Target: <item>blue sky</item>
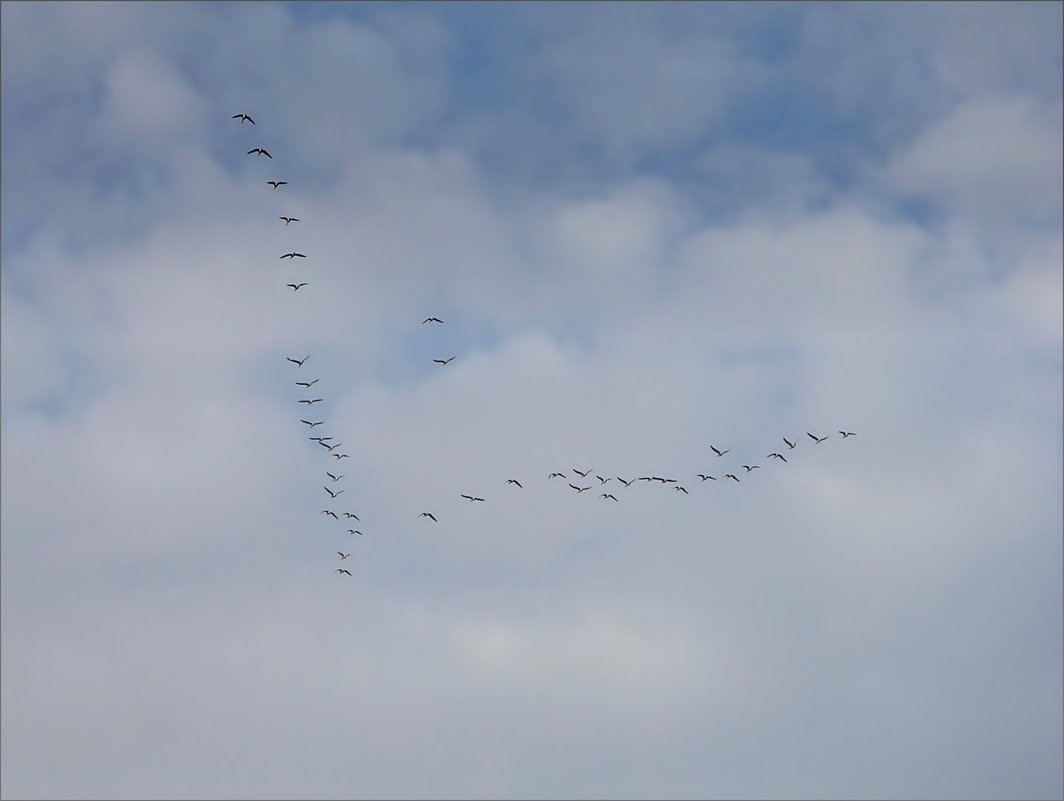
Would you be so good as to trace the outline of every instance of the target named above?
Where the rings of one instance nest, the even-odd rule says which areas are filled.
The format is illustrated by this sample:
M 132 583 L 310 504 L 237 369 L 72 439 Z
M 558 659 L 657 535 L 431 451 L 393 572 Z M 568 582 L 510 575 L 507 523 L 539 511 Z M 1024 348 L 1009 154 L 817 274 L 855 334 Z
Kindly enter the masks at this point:
M 2 14 L 2 748 L 4 797 L 1060 798 L 1062 770 L 1062 6 L 1048 3 L 195 4 L 3 2 Z M 332 460 L 300 419 L 316 419 L 350 459 Z M 359 537 L 321 511 L 357 511 Z M 619 483 L 651 475 L 675 478 L 686 494 L 655 482 Z M 313 408 L 294 381 L 315 379 Z

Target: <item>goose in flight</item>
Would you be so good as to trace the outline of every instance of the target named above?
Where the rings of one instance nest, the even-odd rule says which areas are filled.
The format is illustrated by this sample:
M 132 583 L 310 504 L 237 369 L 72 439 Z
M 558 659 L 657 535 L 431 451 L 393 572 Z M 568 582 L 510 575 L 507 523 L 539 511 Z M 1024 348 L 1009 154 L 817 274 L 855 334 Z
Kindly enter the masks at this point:
M 704 474 L 696 474 L 703 482 L 706 480 L 717 480 L 716 478 L 710 475 Z
M 578 494 L 590 489 L 592 487 L 584 487 L 582 488 L 577 486 L 570 483 L 569 486 L 577 492 Z
M 720 457 L 731 451 L 730 449 L 722 450 L 717 449 L 714 445 L 710 445 L 711 450 L 715 453 L 717 457 Z
M 270 180 L 266 182 L 275 189 L 288 183 L 287 181 L 280 181 Z
M 351 554 L 345 554 L 341 552 L 336 553 L 340 556 L 341 560 L 345 560 L 351 556 Z
M 272 159 L 272 155 L 270 155 L 268 151 L 260 147 L 258 147 L 248 151 L 247 152 L 248 155 L 257 154 L 262 154 L 268 158 Z
M 297 284 L 293 283 L 286 284 L 287 287 L 291 287 L 294 291 L 298 291 L 302 287 L 308 285 L 308 282 L 301 282 Z
M 841 434 L 844 439 L 850 436 L 853 436 L 857 434 L 854 432 L 847 432 L 840 430 L 837 432 Z
M 286 357 L 287 360 L 295 364 L 300 368 L 309 357 L 310 356 L 306 356 L 301 360 L 297 360 L 291 357 Z
M 794 449 L 796 446 L 796 442 L 792 442 L 790 441 L 785 437 L 783 437 L 783 441 L 788 445 L 789 449 Z
M 433 316 L 425 319 L 422 324 L 437 323 L 441 323 L 445 322 L 440 319 Z
M 618 482 L 619 481 L 627 487 L 631 485 L 634 481 L 635 480 L 626 480 L 620 477 L 617 477 Z
M 590 473 L 592 469 L 588 469 L 587 471 L 583 471 L 583 472 L 575 468 L 573 468 L 574 473 L 575 473 L 582 477 L 586 477 Z
M 746 471 L 748 473 L 755 469 L 759 469 L 760 466 L 756 465 L 751 466 L 747 465 L 742 465 L 742 466 Z
M 334 572 L 345 574 L 350 577 L 352 575 L 348 570 L 344 569 L 336 569 Z
M 356 535 L 363 536 L 363 534 L 360 530 L 350 529 L 348 531 L 349 536 L 350 535 Z
M 335 492 L 326 486 L 322 488 L 334 499 L 340 494 L 341 494 L 346 490 L 342 489 Z M 335 515 L 332 516 L 336 517 Z
M 324 515 L 328 515 L 333 517 L 333 518 L 338 520 L 338 518 L 335 513 L 329 510 L 323 510 L 322 513 Z
M 308 389 L 319 381 L 321 379 L 315 379 L 310 382 L 295 382 L 297 386 L 300 386 Z
M 784 461 L 782 462 L 787 462 L 787 460 L 781 453 L 775 452 L 770 454 L 765 458 L 774 458 Z
M 313 405 L 315 403 L 323 401 L 322 397 L 315 399 L 301 399 L 297 402 L 302 403 L 309 405 Z
M 279 219 L 285 222 L 286 226 L 292 222 L 297 222 L 301 219 L 292 217 L 284 216 L 280 216 Z
M 816 444 L 819 444 L 826 440 L 831 435 L 826 435 L 823 437 L 818 437 L 808 432 L 807 431 L 807 435 L 814 440 Z
M 434 362 L 441 365 L 445 365 L 452 361 L 456 356 L 449 357 L 451 358 L 440 360 L 442 359 L 433 359 Z
M 246 121 L 254 125 L 256 124 L 254 120 L 249 116 L 245 113 L 239 113 L 232 116 L 233 119 L 240 119 L 240 123 L 242 124 Z
M 338 481 L 344 477 L 344 475 L 337 476 L 330 473 L 331 472 L 326 472 L 326 474 L 334 483 Z
M 729 478 L 739 483 L 741 483 L 739 478 L 737 477 L 733 474 L 725 474 L 724 478 L 727 479 Z
M 506 483 L 509 484 L 513 484 L 517 486 L 518 488 L 522 488 L 523 490 L 523 487 L 518 480 L 512 478 L 508 479 L 507 479 Z
M 304 420 L 300 421 L 306 424 L 312 428 L 316 426 L 324 423 L 326 421 L 315 421 L 315 422 Z
M 344 512 L 344 516 L 349 519 L 361 520 L 359 519 L 357 515 L 354 514 L 349 512 Z
M 344 458 L 350 458 L 348 454 L 331 454 L 338 460 Z
M 565 477 L 563 473 L 556 472 L 552 472 L 548 477 L 548 479 L 552 479 L 556 477 L 560 477 L 563 478 Z
M 461 497 L 470 501 L 471 502 L 484 501 L 485 499 L 479 497 L 475 497 L 470 495 L 462 494 Z
M 615 501 L 616 502 L 617 501 L 616 497 L 611 494 L 607 493 L 604 493 L 599 496 L 603 499 L 611 499 Z
M 596 475 L 596 478 L 601 482 L 599 483 L 604 484 L 611 480 L 610 478 L 604 478 L 600 476 Z
M 336 448 L 344 443 L 336 443 L 330 446 L 324 443 L 320 443 L 325 447 L 331 452 Z M 331 437 L 328 439 L 332 439 Z
M 419 516 L 419 518 L 426 518 L 424 517 L 430 518 L 434 522 L 438 522 L 432 513 L 426 512 L 422 512 Z
M 674 490 L 681 491 L 682 491 L 686 494 L 689 494 L 687 490 L 682 485 L 678 485 L 674 487 Z
M 294 258 L 298 257 L 301 258 L 306 258 L 305 254 L 300 253 L 296 252 L 290 252 L 280 256 L 280 259 L 289 258 Z

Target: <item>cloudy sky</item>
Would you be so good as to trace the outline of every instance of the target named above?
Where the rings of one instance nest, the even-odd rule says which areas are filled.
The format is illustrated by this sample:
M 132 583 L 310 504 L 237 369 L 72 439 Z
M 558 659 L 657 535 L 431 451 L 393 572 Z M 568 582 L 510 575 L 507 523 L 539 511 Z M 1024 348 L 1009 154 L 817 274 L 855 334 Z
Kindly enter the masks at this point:
M 2 3 L 2 792 L 5 798 L 759 798 L 1058 798 L 1062 797 L 1062 13 L 1060 4 L 182 4 Z M 307 437 L 334 436 L 339 460 Z

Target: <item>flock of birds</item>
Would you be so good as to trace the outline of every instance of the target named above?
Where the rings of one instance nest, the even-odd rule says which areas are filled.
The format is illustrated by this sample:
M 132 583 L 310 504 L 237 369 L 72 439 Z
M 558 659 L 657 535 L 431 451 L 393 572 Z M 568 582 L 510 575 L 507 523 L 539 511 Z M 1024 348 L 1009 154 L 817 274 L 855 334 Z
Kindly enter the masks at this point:
M 654 475 L 648 475 L 627 479 L 617 475 L 605 476 L 592 472 L 593 468 L 582 470 L 572 467 L 572 475 L 558 470 L 547 475 L 548 480 L 563 479 L 578 496 L 596 487 L 589 476 L 598 481 L 598 488 L 603 490 L 598 497 L 604 501 L 620 502 L 618 497 L 605 486 L 614 480 L 627 489 L 637 482 L 659 483 L 663 486 L 672 486 L 674 491 L 689 495 L 687 488 L 676 478 Z M 331 503 L 346 491 L 338 484 L 346 477 L 338 472 L 343 459 L 350 458 L 350 454 L 338 451 L 343 443 L 333 442 L 334 436 L 312 435 L 307 438 L 322 447 L 326 455 L 334 457 L 337 472 L 325 471 L 324 475 L 330 481 L 322 487 Z M 694 474 L 700 483 L 720 480 L 741 483 L 742 479 L 734 472 L 723 473 L 718 476 L 706 472 Z M 299 418 L 310 432 L 325 424 L 325 420 Z M 247 156 L 260 156 L 272 160 L 273 156 L 264 148 L 257 146 L 247 151 Z M 321 379 L 316 377 L 311 380 L 294 381 L 307 394 Z M 308 397 L 297 400 L 309 410 L 325 399 L 320 397 Z M 307 354 L 301 358 L 286 356 L 286 360 L 301 370 L 310 358 Z M 296 279 L 284 285 L 296 292 L 308 286 L 309 282 Z M 732 449 L 721 449 L 710 443 L 709 449 L 718 460 L 730 453 Z M 242 126 L 245 122 L 255 125 L 254 119 L 245 112 L 232 115 Z M 815 445 L 822 445 L 832 434 L 819 436 L 810 432 L 805 432 Z M 281 255 L 279 259 L 306 259 L 306 254 L 293 250 Z M 485 502 L 485 497 L 463 493 L 459 496 L 472 504 Z M 764 458 L 787 464 L 788 458 L 781 452 L 775 451 Z M 321 510 L 321 516 L 340 522 L 340 516 L 331 508 Z M 745 464 L 738 466 L 745 471 L 744 478 L 762 467 L 758 464 Z M 518 478 L 510 477 L 504 484 L 523 491 L 524 486 Z M 437 524 L 438 520 L 432 511 L 423 511 L 417 517 Z M 439 325 L 445 323 L 441 318 L 429 316 L 422 321 L 422 325 Z M 357 514 L 349 510 L 341 512 L 345 520 L 362 523 Z M 275 190 L 287 185 L 288 181 L 271 179 L 265 182 Z M 287 227 L 292 223 L 301 222 L 300 218 L 284 215 L 278 218 Z M 797 447 L 799 439 L 790 440 L 784 435 L 783 440 L 789 453 Z M 433 363 L 445 366 L 455 359 L 453 355 L 446 358 L 434 358 Z M 349 528 L 346 533 L 351 536 L 363 536 L 361 529 Z M 351 553 L 336 551 L 341 563 L 351 557 Z M 351 572 L 342 566 L 332 572 L 351 577 Z M 855 436 L 855 432 L 838 430 L 842 439 Z

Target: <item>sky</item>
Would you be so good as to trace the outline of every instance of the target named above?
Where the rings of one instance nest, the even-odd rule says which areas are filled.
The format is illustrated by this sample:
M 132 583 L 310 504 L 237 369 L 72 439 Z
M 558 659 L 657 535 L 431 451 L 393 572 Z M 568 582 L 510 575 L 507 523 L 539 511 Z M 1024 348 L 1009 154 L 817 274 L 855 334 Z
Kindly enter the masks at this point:
M 1062 6 L 1057 3 L 2 3 L 2 29 L 2 361 L 0 793 L 6 798 L 1060 798 L 1064 793 L 1062 614 Z

